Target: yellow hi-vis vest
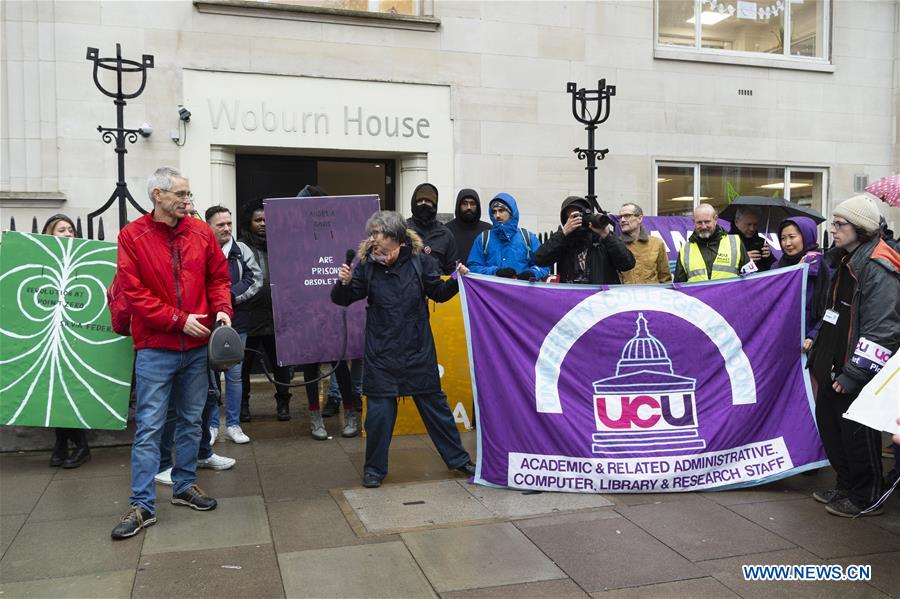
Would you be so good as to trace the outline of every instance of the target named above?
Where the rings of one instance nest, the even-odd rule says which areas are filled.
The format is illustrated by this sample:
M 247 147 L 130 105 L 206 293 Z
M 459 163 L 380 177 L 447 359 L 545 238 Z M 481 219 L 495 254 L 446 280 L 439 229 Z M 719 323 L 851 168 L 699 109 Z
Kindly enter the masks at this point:
M 720 241 L 717 252 L 717 256 L 713 264 L 711 277 L 707 273 L 707 268 L 698 245 L 692 242 L 683 244 L 680 251 L 680 261 L 687 275 L 687 282 L 714 280 L 731 278 L 739 275 L 738 265 L 740 258 L 740 241 L 735 235 L 724 235 Z

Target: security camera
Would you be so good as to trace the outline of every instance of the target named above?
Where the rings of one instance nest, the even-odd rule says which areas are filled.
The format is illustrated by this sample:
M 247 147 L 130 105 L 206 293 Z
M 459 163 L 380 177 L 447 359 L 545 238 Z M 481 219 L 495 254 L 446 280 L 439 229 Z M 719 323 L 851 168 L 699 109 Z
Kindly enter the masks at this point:
M 151 125 L 147 123 L 144 123 L 138 128 L 138 132 L 142 137 L 147 138 L 151 136 L 153 129 Z
M 179 117 L 181 121 L 186 122 L 190 120 L 191 116 L 191 112 L 187 109 L 185 107 L 181 106 L 178 111 Z

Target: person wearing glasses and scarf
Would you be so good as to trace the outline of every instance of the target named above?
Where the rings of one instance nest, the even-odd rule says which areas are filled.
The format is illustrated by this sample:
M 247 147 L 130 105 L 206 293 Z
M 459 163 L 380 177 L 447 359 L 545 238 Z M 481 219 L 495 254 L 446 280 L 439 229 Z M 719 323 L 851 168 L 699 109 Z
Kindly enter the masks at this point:
M 900 343 L 900 255 L 881 240 L 879 232 L 879 208 L 868 195 L 857 195 L 843 202 L 834 209 L 831 230 L 835 248 L 825 256 L 835 267 L 820 330 L 809 352 L 810 369 L 818 384 L 816 403 L 816 420 L 826 454 L 837 473 L 836 488 L 813 492 L 814 499 L 825 504 L 829 514 L 846 517 L 881 514 L 881 508 L 865 511 L 879 499 L 882 491 L 881 433 L 842 417 L 864 387 L 897 350 Z

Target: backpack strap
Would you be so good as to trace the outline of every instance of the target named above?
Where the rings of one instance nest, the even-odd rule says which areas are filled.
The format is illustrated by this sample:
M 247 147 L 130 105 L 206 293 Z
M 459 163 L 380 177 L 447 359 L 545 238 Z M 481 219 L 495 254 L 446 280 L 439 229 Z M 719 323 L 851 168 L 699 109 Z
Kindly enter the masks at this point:
M 519 228 L 521 233 L 525 244 L 526 250 L 526 260 L 530 265 L 532 252 L 531 244 L 530 235 L 528 230 L 524 228 Z
M 482 248 L 483 254 L 483 259 L 487 259 L 487 249 L 490 237 L 491 229 L 486 229 L 488 230 L 483 231 L 481 235 Z

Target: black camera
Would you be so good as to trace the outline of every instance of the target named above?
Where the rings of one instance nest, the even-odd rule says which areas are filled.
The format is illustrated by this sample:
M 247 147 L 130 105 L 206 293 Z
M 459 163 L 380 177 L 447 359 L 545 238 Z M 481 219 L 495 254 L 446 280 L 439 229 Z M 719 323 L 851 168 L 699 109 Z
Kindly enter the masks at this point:
M 580 214 L 582 219 L 581 226 L 582 229 L 588 229 L 592 225 L 597 228 L 602 228 L 610 225 L 613 223 L 605 212 L 596 213 L 590 209 L 581 209 Z

